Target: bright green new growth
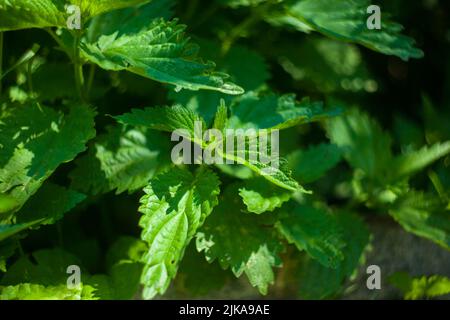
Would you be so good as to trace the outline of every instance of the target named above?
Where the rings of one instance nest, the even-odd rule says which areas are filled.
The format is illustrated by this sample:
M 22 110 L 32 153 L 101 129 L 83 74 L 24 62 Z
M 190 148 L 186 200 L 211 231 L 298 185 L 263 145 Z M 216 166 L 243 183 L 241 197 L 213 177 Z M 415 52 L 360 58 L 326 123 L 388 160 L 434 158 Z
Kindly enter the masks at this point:
M 165 168 L 169 159 L 168 155 L 170 151 L 169 144 L 162 135 L 155 131 L 140 127 L 128 127 L 117 126 L 110 127 L 106 133 L 98 136 L 95 144 L 89 149 L 88 154 L 80 158 L 76 162 L 78 167 L 71 174 L 73 188 L 87 194 L 92 194 L 105 193 L 115 189 L 117 194 L 127 191 L 131 193 L 145 186 L 152 177 L 161 169 Z
M 339 114 L 339 110 L 324 111 L 321 102 L 311 102 L 308 97 L 297 103 L 295 95 L 289 95 L 279 96 L 269 93 L 267 94 L 254 92 L 250 92 L 240 97 L 231 105 L 231 116 L 228 122 L 228 128 L 237 129 L 285 129 L 294 126 L 308 123 L 328 118 Z
M 198 137 L 195 128 L 196 122 L 200 122 L 202 131 L 205 127 L 204 120 L 194 112 L 187 108 L 177 105 L 170 107 L 149 108 L 141 109 L 133 109 L 131 113 L 114 117 L 120 122 L 124 124 L 136 126 L 145 126 L 151 129 L 170 132 L 177 130 L 181 134 L 187 135 L 186 138 L 196 143 L 203 148 L 208 148 L 208 144 L 204 141 L 202 137 Z M 290 170 L 287 167 L 285 162 L 281 158 L 279 167 L 272 166 L 268 163 L 264 163 L 260 161 L 262 151 L 250 149 L 248 143 L 259 143 L 255 140 L 241 145 L 237 145 L 232 154 L 225 149 L 227 136 L 223 138 L 223 148 L 217 148 L 217 154 L 225 160 L 233 161 L 233 163 L 242 164 L 276 185 L 291 191 L 304 190 L 291 176 Z M 286 128 L 304 121 L 310 121 L 315 118 L 313 109 L 306 107 L 300 107 L 294 104 L 289 104 L 282 107 L 288 111 L 281 117 L 275 117 L 271 122 L 271 127 L 253 127 L 250 129 Z M 222 109 L 220 124 L 221 130 L 232 129 L 236 129 L 235 125 L 236 121 L 245 121 L 246 113 L 242 114 L 237 113 L 229 119 L 225 120 L 225 110 L 223 105 Z M 316 117 L 329 117 L 328 113 L 320 111 Z M 255 103 L 252 108 L 258 108 Z M 256 156 L 249 153 L 256 152 Z M 248 129 L 248 126 L 244 126 L 243 129 Z M 250 161 L 254 159 L 257 161 Z
M 90 287 L 85 287 L 81 284 L 79 287 L 72 289 L 68 289 L 66 285 L 62 284 L 57 286 L 44 286 L 37 284 L 22 283 L 14 286 L 7 286 L 3 288 L 0 294 L 0 300 L 82 300 L 93 300 L 93 297 L 89 291 L 94 290 Z
M 242 198 L 246 206 L 248 211 L 258 214 L 269 211 L 274 211 L 275 209 L 280 207 L 291 198 L 291 192 L 274 185 L 270 185 L 267 181 L 261 178 L 254 178 L 256 179 L 247 180 L 239 190 L 239 194 Z
M 438 276 L 436 275 L 428 277 L 425 276 L 412 278 L 409 274 L 403 272 L 399 272 L 394 274 L 389 277 L 389 282 L 395 286 L 402 291 L 406 300 L 410 300 L 431 299 L 437 297 L 446 295 L 450 293 L 450 279 L 444 276 Z
M 145 265 L 140 282 L 144 283 L 144 298 L 151 298 L 158 294 L 163 294 L 167 289 L 171 281 L 175 276 L 186 247 L 217 203 L 217 197 L 219 193 L 219 181 L 215 174 L 208 169 L 200 168 L 194 175 L 185 169 L 175 168 L 156 176 L 144 190 L 146 195 L 140 199 L 141 204 L 139 211 L 144 214 L 139 223 L 143 230 L 141 238 L 149 244 L 149 249 L 142 258 Z
M 293 177 L 302 183 L 311 183 L 322 177 L 326 172 L 336 166 L 341 159 L 342 151 L 336 145 L 330 144 L 321 144 L 316 146 L 312 146 L 307 150 L 298 150 L 292 153 L 288 157 L 288 162 L 293 171 Z

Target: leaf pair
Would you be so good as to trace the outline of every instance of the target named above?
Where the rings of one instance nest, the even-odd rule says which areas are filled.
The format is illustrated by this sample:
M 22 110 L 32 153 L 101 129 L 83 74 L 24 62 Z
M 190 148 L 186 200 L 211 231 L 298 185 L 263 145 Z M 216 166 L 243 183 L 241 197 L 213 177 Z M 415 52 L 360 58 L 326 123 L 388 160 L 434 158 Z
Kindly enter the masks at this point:
M 326 118 L 335 115 L 338 111 L 324 111 L 319 104 L 311 103 L 307 100 L 297 103 L 293 95 L 289 96 L 278 97 L 272 94 L 259 96 L 255 93 L 249 93 L 236 101 L 231 108 L 231 114 L 229 118 L 225 105 L 218 109 L 214 123 L 214 127 L 223 133 L 230 129 L 235 133 L 235 137 L 222 139 L 222 144 L 215 149 L 220 157 L 225 160 L 244 165 L 273 183 L 283 188 L 293 191 L 302 190 L 298 183 L 290 177 L 289 171 L 284 164 L 283 160 L 279 160 L 279 167 L 277 168 L 261 161 L 261 152 L 267 152 L 267 150 L 260 150 L 260 140 L 251 140 L 257 146 L 252 146 L 247 143 L 239 144 L 231 151 L 224 147 L 227 143 L 226 139 L 233 139 L 241 137 L 247 138 L 247 130 L 254 130 L 258 135 L 259 130 L 266 130 L 269 134 L 271 130 L 282 129 Z M 196 123 L 201 125 L 201 130 L 205 128 L 204 120 L 194 112 L 189 109 L 178 105 L 170 107 L 135 109 L 130 113 L 114 117 L 120 122 L 124 124 L 143 126 L 153 129 L 170 132 L 177 130 L 188 139 L 196 143 L 204 149 L 210 147 L 198 134 L 195 129 Z M 272 116 L 268 118 L 263 116 L 267 110 L 272 112 Z M 236 146 L 236 140 L 232 142 Z M 256 156 L 251 152 L 257 152 Z M 257 159 L 251 162 L 250 159 Z

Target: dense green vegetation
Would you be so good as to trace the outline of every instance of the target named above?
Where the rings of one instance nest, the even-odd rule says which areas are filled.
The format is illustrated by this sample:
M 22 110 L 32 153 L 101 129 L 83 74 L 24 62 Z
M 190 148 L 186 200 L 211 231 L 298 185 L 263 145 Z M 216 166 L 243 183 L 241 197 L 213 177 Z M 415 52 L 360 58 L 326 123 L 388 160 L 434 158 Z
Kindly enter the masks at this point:
M 381 7 L 381 29 L 367 28 L 369 0 L 0 0 L 0 299 L 117 299 L 206 296 L 244 276 L 260 295 L 311 299 L 340 298 L 357 270 L 366 270 L 365 258 L 373 238 L 370 231 L 370 220 L 394 221 L 409 233 L 427 239 L 443 250 L 450 250 L 450 16 L 446 1 L 376 1 Z M 170 134 L 181 128 L 204 153 L 218 143 L 194 138 L 197 124 L 204 130 L 280 130 L 279 167 L 269 168 L 263 161 L 249 162 L 250 146 L 245 144 L 241 154 L 222 150 L 216 154 L 224 163 L 175 164 L 171 157 L 175 143 Z M 433 298 L 450 293 L 450 275 L 409 275 L 401 271 L 387 276 L 407 299 Z M 68 285 L 75 277 L 69 266 L 80 266 L 81 282 Z

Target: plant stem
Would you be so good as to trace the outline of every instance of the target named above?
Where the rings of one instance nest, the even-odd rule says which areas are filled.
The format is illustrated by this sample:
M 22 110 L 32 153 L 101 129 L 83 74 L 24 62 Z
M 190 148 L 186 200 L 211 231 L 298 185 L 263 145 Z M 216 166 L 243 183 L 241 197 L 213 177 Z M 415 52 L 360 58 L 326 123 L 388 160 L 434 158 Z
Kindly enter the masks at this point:
M 20 66 L 24 64 L 29 62 L 36 54 L 40 47 L 38 44 L 33 44 L 32 48 L 26 51 L 16 62 L 16 63 L 6 70 L 0 75 L 0 80 L 2 79 L 8 74 Z
M 72 54 L 69 49 L 68 51 L 65 45 L 61 40 L 55 33 L 52 29 L 48 28 L 45 29 L 49 34 L 55 41 L 61 49 L 62 50 L 66 53 L 71 60 L 73 60 L 72 55 Z
M 3 32 L 0 32 L 0 97 L 2 93 L 2 79 L 3 65 Z
M 79 34 L 75 34 L 74 41 L 74 48 L 73 60 L 75 76 L 76 87 L 78 94 L 80 98 L 83 102 L 85 101 L 83 89 L 84 83 L 83 70 L 83 66 L 80 57 L 79 45 L 80 43 L 80 36 Z
M 239 38 L 252 26 L 260 20 L 262 10 L 254 9 L 251 14 L 233 29 L 228 36 L 224 39 L 221 50 L 221 55 L 224 56 L 226 55 L 235 41 Z
M 202 13 L 201 17 L 199 17 L 194 21 L 192 21 L 190 26 L 189 29 L 191 30 L 195 30 L 200 26 L 212 16 L 220 9 L 220 7 L 215 1 L 206 11 Z
M 30 95 L 33 95 L 34 91 L 32 79 L 32 65 L 33 59 L 30 59 L 27 64 L 27 78 L 28 88 Z
M 263 16 L 269 9 L 274 3 L 274 1 L 266 1 L 265 3 L 253 9 L 250 15 L 234 28 L 230 33 L 227 38 L 225 38 L 222 45 L 221 54 L 223 57 L 227 54 L 233 43 L 247 31 L 251 27 L 256 23 L 260 21 Z
M 27 63 L 27 81 L 29 94 L 33 101 L 36 97 L 34 90 L 34 86 L 33 83 L 32 74 L 33 58 L 31 58 Z M 40 111 L 41 110 L 42 112 L 42 108 L 39 101 L 35 101 L 36 104 Z

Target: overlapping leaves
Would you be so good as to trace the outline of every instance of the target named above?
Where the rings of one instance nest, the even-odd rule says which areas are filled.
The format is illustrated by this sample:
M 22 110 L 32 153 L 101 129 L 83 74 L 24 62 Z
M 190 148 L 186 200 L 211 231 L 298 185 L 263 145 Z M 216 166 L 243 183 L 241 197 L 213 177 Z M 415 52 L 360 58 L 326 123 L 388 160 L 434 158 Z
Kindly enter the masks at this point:
M 199 49 L 197 45 L 191 43 L 184 34 L 185 26 L 178 24 L 176 20 L 168 22 L 161 19 L 153 19 L 139 29 L 132 28 L 135 24 L 134 19 L 140 19 L 139 15 L 130 15 L 128 20 L 122 21 L 122 25 L 112 33 L 107 33 L 96 36 L 91 36 L 90 40 L 84 40 L 81 44 L 82 53 L 85 58 L 107 70 L 117 71 L 122 70 L 127 70 L 137 74 L 157 81 L 174 85 L 179 89 L 183 88 L 191 90 L 197 90 L 201 89 L 216 90 L 228 94 L 241 94 L 244 90 L 235 84 L 224 80 L 229 76 L 214 71 L 215 66 L 213 62 L 203 62 L 197 55 Z M 97 24 L 102 24 L 102 21 L 97 21 Z M 107 14 L 104 19 L 108 19 Z
M 221 200 L 219 205 L 208 219 L 203 227 L 196 237 L 196 245 L 198 251 L 203 251 L 208 262 L 217 260 L 224 270 L 230 268 L 236 277 L 240 277 L 245 272 L 252 286 L 257 287 L 262 294 L 266 294 L 268 290 L 268 286 L 274 282 L 274 274 L 273 267 L 280 266 L 281 262 L 279 255 L 282 248 L 273 229 L 264 225 L 271 223 L 255 215 L 244 214 L 241 210 L 244 210 L 241 200 L 237 197 L 237 192 L 236 188 L 231 186 L 225 192 L 224 196 Z

